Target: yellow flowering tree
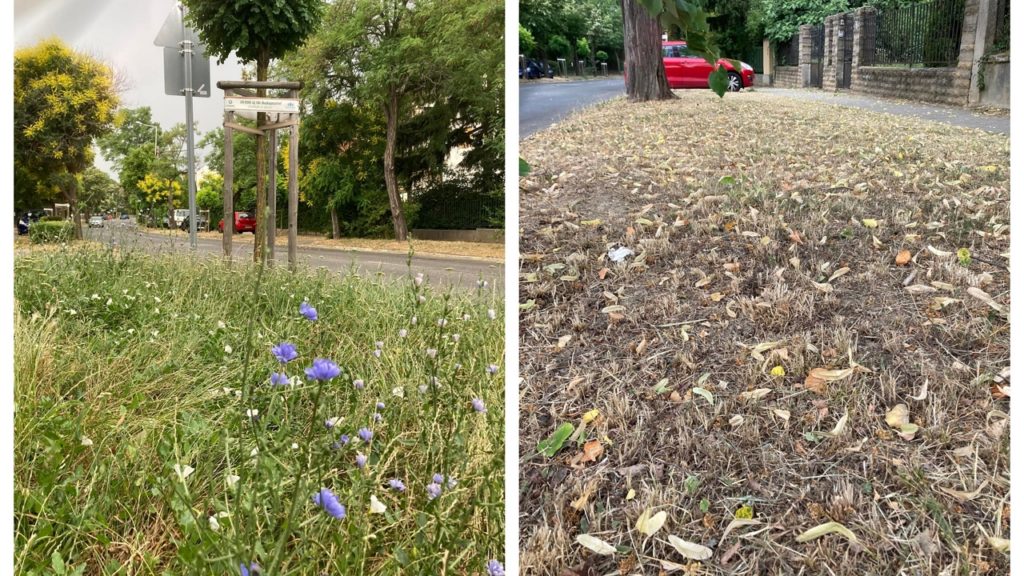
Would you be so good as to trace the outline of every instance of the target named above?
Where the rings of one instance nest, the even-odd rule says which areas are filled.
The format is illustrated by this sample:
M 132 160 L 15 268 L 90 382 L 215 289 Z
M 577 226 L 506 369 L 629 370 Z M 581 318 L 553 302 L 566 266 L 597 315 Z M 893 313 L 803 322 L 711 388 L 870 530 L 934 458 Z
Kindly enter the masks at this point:
M 179 205 L 184 202 L 183 188 L 178 178 L 171 178 L 163 177 L 153 173 L 148 173 L 143 179 L 137 182 L 137 187 L 143 194 L 145 199 L 151 206 L 163 202 L 167 202 L 168 206 Z M 169 225 L 174 225 L 170 220 L 173 216 L 173 207 L 168 215 Z
M 118 102 L 113 73 L 107 65 L 86 55 L 76 52 L 57 39 L 47 39 L 34 46 L 15 51 L 14 86 L 14 108 L 15 164 L 36 179 L 58 189 L 70 206 L 75 222 L 76 237 L 82 237 L 78 203 L 78 175 L 91 165 L 93 160 L 92 145 L 95 139 L 111 130 Z

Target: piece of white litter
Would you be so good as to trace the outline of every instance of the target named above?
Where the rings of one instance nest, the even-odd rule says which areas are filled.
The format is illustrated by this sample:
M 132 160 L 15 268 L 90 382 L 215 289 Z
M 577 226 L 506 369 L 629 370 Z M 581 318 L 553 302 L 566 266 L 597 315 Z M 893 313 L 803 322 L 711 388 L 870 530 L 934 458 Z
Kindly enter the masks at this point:
M 371 495 L 370 500 L 370 512 L 374 514 L 379 514 L 384 513 L 386 509 L 385 505 L 378 500 L 375 495 Z
M 608 255 L 609 259 L 613 262 L 622 262 L 625 258 L 634 254 L 632 250 L 625 246 L 609 250 Z
M 93 446 L 93 441 L 89 438 L 85 436 L 81 436 L 81 445 L 86 447 Z

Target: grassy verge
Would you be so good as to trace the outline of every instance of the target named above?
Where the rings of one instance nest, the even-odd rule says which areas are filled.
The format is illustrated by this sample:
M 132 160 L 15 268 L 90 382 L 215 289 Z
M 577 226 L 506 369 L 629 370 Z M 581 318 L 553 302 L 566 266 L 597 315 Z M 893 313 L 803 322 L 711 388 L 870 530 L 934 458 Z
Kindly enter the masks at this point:
M 674 570 L 689 574 L 1002 574 L 1008 571 L 1009 507 L 1009 322 L 1009 142 L 1005 136 L 759 93 L 730 94 L 723 100 L 691 90 L 675 101 L 624 107 L 621 101 L 600 105 L 524 141 L 521 154 L 535 169 L 521 184 L 521 516 L 524 574 L 655 573 Z M 564 423 L 579 427 L 587 419 L 585 430 L 552 458 L 537 454 L 536 445 Z M 831 522 L 850 530 L 819 535 L 811 529 Z M 629 249 L 618 263 L 609 253 Z M 675 546 L 669 536 L 692 544 Z
M 22 255 L 15 262 L 15 344 L 16 572 L 27 574 L 238 574 L 255 562 L 269 574 L 399 574 L 482 573 L 503 548 L 503 391 L 501 376 L 503 341 L 499 302 L 493 293 L 438 293 L 411 278 L 395 285 L 347 276 L 297 274 L 181 257 L 153 257 L 87 248 Z M 303 375 L 315 358 L 331 359 L 341 370 L 336 377 L 317 382 Z M 294 344 L 299 357 L 282 365 L 270 349 L 284 341 Z M 343 520 L 335 507 L 311 500 L 326 487 L 347 509 Z M 298 311 L 304 299 L 319 311 L 313 322 Z M 290 380 L 278 387 L 270 384 L 271 372 L 285 372 Z M 473 408 L 474 398 L 483 402 L 485 413 Z

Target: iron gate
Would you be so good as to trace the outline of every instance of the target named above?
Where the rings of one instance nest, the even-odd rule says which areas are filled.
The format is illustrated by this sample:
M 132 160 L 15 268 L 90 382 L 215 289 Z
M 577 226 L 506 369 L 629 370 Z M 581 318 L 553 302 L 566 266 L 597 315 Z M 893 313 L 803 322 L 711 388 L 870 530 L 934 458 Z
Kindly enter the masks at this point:
M 845 13 L 840 16 L 839 25 L 838 40 L 841 50 L 840 62 L 837 71 L 838 75 L 837 82 L 837 88 L 844 89 L 850 88 L 853 53 L 853 24 L 854 22 L 852 13 Z
M 810 87 L 822 88 L 823 69 L 824 61 L 824 25 L 818 25 L 811 28 L 810 74 Z

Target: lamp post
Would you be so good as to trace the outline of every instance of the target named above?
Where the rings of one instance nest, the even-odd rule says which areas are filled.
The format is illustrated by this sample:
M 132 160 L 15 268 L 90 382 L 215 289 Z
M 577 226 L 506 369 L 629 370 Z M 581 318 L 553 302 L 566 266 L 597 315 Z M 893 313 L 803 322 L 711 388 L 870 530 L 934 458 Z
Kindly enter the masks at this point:
M 154 147 L 155 157 L 159 157 L 158 135 L 159 131 L 159 125 L 150 124 L 136 120 L 131 123 L 149 127 L 154 129 Z

